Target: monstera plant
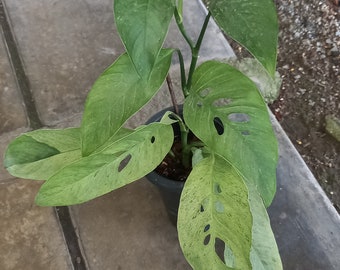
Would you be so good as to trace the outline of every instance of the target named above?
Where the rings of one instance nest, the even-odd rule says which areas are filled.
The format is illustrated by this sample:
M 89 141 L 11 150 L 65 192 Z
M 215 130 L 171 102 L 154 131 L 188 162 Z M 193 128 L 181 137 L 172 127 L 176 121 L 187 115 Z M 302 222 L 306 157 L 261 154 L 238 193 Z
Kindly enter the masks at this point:
M 272 0 L 204 0 L 208 12 L 197 40 L 193 41 L 186 32 L 183 21 L 183 0 L 114 0 L 115 23 L 126 51 L 100 75 L 88 95 L 80 127 L 61 129 L 40 129 L 23 134 L 9 144 L 5 157 L 5 167 L 14 176 L 45 181 L 36 197 L 36 204 L 43 206 L 57 206 L 78 204 L 95 198 L 139 179 L 154 170 L 167 155 L 177 158 L 171 153 L 174 140 L 173 124 L 180 126 L 181 164 L 190 171 L 181 194 L 177 225 L 180 243 L 185 257 L 194 269 L 282 269 L 281 262 L 266 210 L 271 203 L 276 191 L 276 168 L 278 157 L 278 147 L 263 97 L 254 83 L 237 69 L 223 62 L 207 61 L 197 67 L 197 60 L 204 35 L 211 16 L 226 34 L 246 48 L 263 67 L 269 77 L 274 77 L 276 66 L 278 26 L 275 7 Z M 179 57 L 183 99 L 183 113 L 169 112 L 164 115 L 161 121 L 141 126 L 133 130 L 126 128 L 125 122 L 143 107 L 157 92 L 167 77 L 172 57 Z M 162 48 L 172 17 L 176 21 L 179 30 L 191 49 L 191 65 L 186 69 L 181 50 L 174 48 Z

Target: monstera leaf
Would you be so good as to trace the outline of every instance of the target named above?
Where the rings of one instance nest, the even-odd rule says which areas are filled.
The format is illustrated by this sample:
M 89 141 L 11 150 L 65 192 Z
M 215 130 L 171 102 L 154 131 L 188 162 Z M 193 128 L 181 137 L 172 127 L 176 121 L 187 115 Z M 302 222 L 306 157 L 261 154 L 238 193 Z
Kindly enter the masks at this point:
M 100 196 L 120 187 L 137 180 L 153 170 L 162 160 L 171 148 L 173 141 L 173 133 L 171 125 L 160 123 L 154 123 L 147 126 L 142 126 L 134 131 L 124 132 L 124 134 L 117 137 L 113 137 L 109 140 L 99 149 L 90 155 L 82 158 L 74 162 L 60 170 L 46 181 L 42 186 L 36 199 L 36 203 L 44 206 L 69 205 L 81 203 Z
M 276 168 L 278 156 L 278 148 L 264 100 L 253 82 L 232 66 L 214 61 L 210 61 L 201 65 L 194 73 L 191 92 L 184 104 L 184 118 L 187 125 L 200 140 L 206 144 L 212 156 L 204 159 L 195 166 L 185 185 L 181 199 L 178 227 L 181 244 L 184 254 L 192 266 L 196 269 L 209 269 L 209 265 L 214 265 L 215 269 L 282 269 L 282 265 L 265 207 L 270 205 L 276 190 Z M 217 250 L 222 244 L 222 252 Z
M 212 154 L 210 157 L 204 159 L 195 166 L 185 184 L 181 197 L 178 219 L 178 230 L 179 238 L 183 252 L 188 261 L 194 269 L 251 269 L 250 255 L 252 234 L 252 217 L 248 200 L 248 191 L 243 178 L 231 164 L 219 155 Z M 228 256 L 223 256 L 227 250 Z
M 249 199 L 250 209 L 252 213 L 253 218 L 252 237 L 252 245 L 251 252 L 250 256 L 253 269 L 260 270 L 269 270 L 273 269 L 277 270 L 281 270 L 283 269 L 281 260 L 277 245 L 271 227 L 269 218 L 266 209 L 260 196 L 254 186 L 249 186 Z
M 80 128 L 68 128 L 70 129 L 58 130 L 45 129 L 29 132 L 18 137 L 10 143 L 6 151 L 4 164 L 7 170 L 14 176 L 36 180 L 46 180 L 63 167 L 81 158 L 80 143 Z
M 152 98 L 159 89 L 164 81 L 169 69 L 171 61 L 172 50 L 162 50 L 159 55 L 152 73 L 148 80 L 141 79 L 134 67 L 128 55 L 124 54 L 119 58 L 98 78 L 89 94 L 87 98 L 81 127 L 82 149 L 82 155 L 87 156 L 105 143 L 111 137 L 116 134 L 123 124 L 135 113 Z
M 271 76 L 274 77 L 276 67 L 277 47 L 278 25 L 275 7 L 273 0 L 203 0 L 218 25 L 231 37 L 249 50 L 266 69 Z
M 169 25 L 173 14 L 175 5 L 173 0 L 114 0 L 114 7 L 115 21 L 117 29 L 135 68 L 140 77 L 147 80 L 154 66 L 168 30 Z
M 184 106 L 184 118 L 186 123 L 196 136 L 215 152 L 223 157 L 241 173 L 249 184 L 256 186 L 266 206 L 270 205 L 276 190 L 276 168 L 278 156 L 278 145 L 271 124 L 265 102 L 253 82 L 236 69 L 226 64 L 213 61 L 209 61 L 198 67 L 193 76 L 193 85 L 189 96 L 186 100 Z

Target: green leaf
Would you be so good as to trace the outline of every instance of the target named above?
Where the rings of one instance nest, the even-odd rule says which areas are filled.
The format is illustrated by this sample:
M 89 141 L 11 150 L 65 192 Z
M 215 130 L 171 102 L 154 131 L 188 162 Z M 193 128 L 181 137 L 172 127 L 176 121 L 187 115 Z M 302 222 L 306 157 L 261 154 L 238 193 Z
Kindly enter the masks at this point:
M 149 80 L 147 81 L 142 80 L 136 72 L 128 56 L 125 54 L 116 60 L 97 80 L 87 98 L 81 127 L 82 147 L 82 152 L 83 156 L 87 156 L 97 149 L 116 133 L 127 120 L 152 98 L 161 86 L 168 72 L 171 62 L 172 50 L 162 50 Z
M 278 145 L 270 121 L 266 104 L 253 82 L 236 69 L 226 64 L 213 61 L 208 61 L 201 66 L 194 72 L 192 90 L 184 105 L 184 118 L 186 123 L 196 136 L 211 149 L 222 156 L 243 174 L 247 182 L 256 186 L 266 206 L 270 205 L 276 191 L 276 168 L 278 156 Z
M 201 269 L 240 269 L 244 270 L 251 269 L 250 255 L 251 245 L 252 217 L 248 202 L 248 190 L 241 176 L 230 163 L 218 155 L 213 155 L 204 159 L 194 167 L 185 184 L 181 195 L 177 226 L 181 247 L 186 258 L 193 268 L 198 270 Z M 224 260 L 224 253 L 226 249 L 229 254 L 228 260 Z
M 253 269 L 260 270 L 271 270 L 273 269 L 278 270 L 283 269 L 280 256 L 278 249 L 271 227 L 269 218 L 265 207 L 262 200 L 257 191 L 255 187 L 251 186 L 248 190 L 249 190 L 249 198 L 250 206 L 253 218 L 252 239 L 251 257 L 251 261 Z
M 275 6 L 273 0 L 203 0 L 218 25 L 231 37 L 249 50 L 266 69 L 271 76 L 274 77 L 276 66 L 278 32 L 278 24 Z
M 10 143 L 6 151 L 4 164 L 7 170 L 13 175 L 17 177 L 26 178 L 37 180 L 45 180 L 58 171 L 58 170 L 81 157 L 80 146 L 80 128 L 68 128 L 70 129 L 58 130 L 52 130 L 46 129 L 29 132 L 18 137 Z
M 174 11 L 174 0 L 114 0 L 114 12 L 117 29 L 129 55 L 139 75 L 143 78 L 148 79 L 151 72 L 154 66 L 168 30 L 169 25 Z
M 144 176 L 159 165 L 172 146 L 173 140 L 173 132 L 171 126 L 160 123 L 154 123 L 147 126 L 143 126 L 137 129 L 133 133 L 129 132 L 124 136 L 119 136 L 118 140 L 114 137 L 104 145 L 106 146 L 91 155 L 83 158 L 65 167 L 50 178 L 45 183 L 41 188 L 36 199 L 37 204 L 45 206 L 68 205 L 81 203 L 97 197 L 123 186 Z

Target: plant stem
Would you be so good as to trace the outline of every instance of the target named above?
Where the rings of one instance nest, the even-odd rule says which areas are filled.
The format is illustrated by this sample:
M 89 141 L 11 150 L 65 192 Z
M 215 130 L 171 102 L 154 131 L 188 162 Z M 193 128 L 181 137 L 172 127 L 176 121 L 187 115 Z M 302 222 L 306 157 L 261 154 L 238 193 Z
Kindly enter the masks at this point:
M 188 139 L 189 129 L 185 124 L 183 120 L 179 115 L 175 114 L 171 115 L 178 120 L 178 122 L 180 129 L 181 142 L 182 150 L 182 159 L 181 161 L 183 165 L 185 168 L 189 168 L 190 166 L 190 153 L 191 149 L 192 148 L 188 147 Z
M 203 39 L 204 35 L 206 31 L 207 27 L 211 14 L 210 12 L 209 12 L 206 17 L 204 22 L 198 39 L 195 46 L 193 47 L 191 47 L 192 58 L 188 76 L 188 80 L 186 86 L 186 90 L 190 90 L 192 83 L 192 77 L 195 70 L 199 54 L 199 52 Z
M 175 95 L 174 93 L 173 86 L 170 75 L 168 74 L 166 78 L 167 86 L 168 84 L 168 89 L 170 93 L 171 99 L 174 109 L 174 110 L 177 115 L 179 114 L 179 110 Z
M 192 77 L 195 70 L 198 59 L 200 49 L 203 39 L 205 33 L 208 25 L 211 14 L 209 12 L 206 17 L 201 30 L 199 36 L 195 45 L 189 37 L 186 32 L 183 24 L 182 9 L 182 0 L 178 0 L 178 9 L 176 6 L 174 14 L 177 25 L 182 35 L 188 44 L 191 50 L 192 57 L 188 75 L 188 80 L 186 80 L 184 62 L 181 52 L 177 49 L 180 64 L 181 74 L 181 84 L 184 97 L 188 97 L 192 82 Z M 188 138 L 189 130 L 182 119 L 177 115 L 176 117 L 179 121 L 180 129 L 181 133 L 182 153 L 182 163 L 184 167 L 189 168 L 190 166 L 190 154 L 191 148 L 188 144 Z M 170 93 L 173 92 L 171 85 L 169 88 Z M 168 84 L 169 86 L 168 77 L 167 79 Z
M 181 129 L 181 134 L 182 152 L 182 163 L 185 168 L 189 168 L 190 166 L 190 148 L 188 148 L 188 137 L 189 131 L 186 126 L 186 129 L 184 130 Z M 183 124 L 185 125 L 184 122 Z
M 182 22 L 183 14 L 183 0 L 178 0 L 177 3 L 177 7 L 178 13 L 181 19 Z
M 192 50 L 194 47 L 194 45 L 192 41 L 187 34 L 184 27 L 182 17 L 177 8 L 176 6 L 174 14 L 177 25 L 182 35 Z
M 188 90 L 187 92 L 186 89 L 186 79 L 185 68 L 183 56 L 180 50 L 178 49 L 176 50 L 178 55 L 180 66 L 181 83 L 181 86 L 184 97 L 188 96 L 189 94 Z

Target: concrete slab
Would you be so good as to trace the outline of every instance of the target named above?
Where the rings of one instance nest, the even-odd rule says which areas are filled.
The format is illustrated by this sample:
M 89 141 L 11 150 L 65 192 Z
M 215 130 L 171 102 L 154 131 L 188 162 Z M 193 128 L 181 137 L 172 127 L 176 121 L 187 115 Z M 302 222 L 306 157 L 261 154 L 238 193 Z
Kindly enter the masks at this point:
M 180 249 L 178 241 L 176 228 L 170 224 L 159 194 L 155 187 L 144 178 L 127 186 L 84 204 L 71 207 L 75 223 L 82 242 L 89 267 L 94 270 L 115 269 L 134 270 L 138 269 L 143 270 L 166 270 L 170 269 L 177 270 L 182 270 L 191 269 L 185 260 Z
M 11 179 L 11 181 L 0 183 L 0 233 L 1 237 L 0 246 L 0 269 L 7 270 L 25 269 L 30 270 L 44 270 L 48 269 L 59 270 L 65 270 L 72 269 L 70 260 L 67 249 L 54 212 L 53 208 L 44 208 L 34 205 L 34 197 L 41 183 L 25 180 Z
M 6 132 L 8 132 L 27 125 L 27 121 L 22 99 L 16 83 L 8 57 L 5 44 L 4 43 L 2 32 L 0 27 L 0 87 L 0 135 Z
M 69 1 L 65 0 L 59 1 L 50 0 L 44 1 L 12 1 L 5 0 L 5 4 L 31 86 L 32 91 L 37 105 L 37 109 L 41 119 L 45 125 L 49 125 L 72 114 L 82 111 L 85 98 L 88 92 L 98 75 L 123 52 L 123 47 L 113 26 L 112 0 L 96 1 L 85 1 L 81 0 Z
M 39 207 L 34 204 L 34 198 L 41 184 L 39 181 L 32 181 L 17 179 L 9 175 L 3 168 L 1 159 L 0 174 L 0 233 L 1 237 L 0 246 L 0 270 L 7 270 L 25 269 L 30 270 L 44 270 L 48 269 L 55 270 L 66 270 L 73 269 L 66 245 L 53 208 L 47 208 Z M 24 129 L 5 134 L 0 137 L 0 156 L 3 157 L 4 150 L 10 140 L 21 133 Z
M 336 270 L 340 269 L 340 259 L 339 255 L 340 245 L 340 217 L 324 192 L 293 145 L 276 120 L 272 117 L 273 124 L 279 141 L 279 153 L 280 157 L 277 172 L 278 184 L 276 196 L 268 211 L 271 219 L 272 227 L 276 237 L 283 263 L 285 269 L 299 270 L 300 269 L 318 269 Z

